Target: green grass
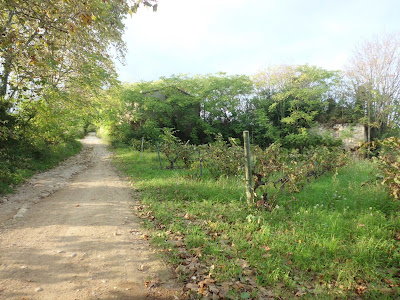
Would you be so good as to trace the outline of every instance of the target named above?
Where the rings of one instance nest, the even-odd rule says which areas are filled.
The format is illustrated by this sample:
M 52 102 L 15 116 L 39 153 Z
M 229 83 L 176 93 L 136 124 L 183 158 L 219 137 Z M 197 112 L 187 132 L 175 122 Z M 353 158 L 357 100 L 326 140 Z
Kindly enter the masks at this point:
M 160 170 L 157 154 L 144 152 L 142 161 L 139 153 L 126 148 L 116 149 L 115 162 L 133 181 L 142 194 L 143 210 L 138 212 L 153 231 L 153 241 L 164 250 L 171 263 L 176 265 L 180 280 L 197 283 L 209 275 L 216 281 L 214 285 L 221 291 L 223 284 L 228 284 L 230 298 L 253 298 L 268 295 L 285 298 L 299 296 L 312 299 L 357 298 L 391 298 L 400 293 L 400 260 L 399 241 L 394 238 L 400 234 L 399 203 L 389 198 L 385 187 L 375 181 L 376 166 L 368 162 L 355 162 L 333 174 L 327 175 L 309 183 L 300 193 L 282 196 L 278 201 L 278 207 L 272 212 L 247 207 L 243 178 L 222 178 L 218 180 L 210 178 L 196 179 L 188 170 Z M 194 267 L 190 263 L 195 256 L 197 261 Z
M 67 142 L 61 142 L 57 145 L 53 145 L 41 151 L 36 150 L 31 152 L 29 149 L 19 148 L 9 151 L 12 155 L 7 156 L 6 160 L 0 166 L 0 195 L 12 192 L 14 186 L 22 183 L 36 173 L 45 171 L 54 167 L 66 158 L 76 154 L 80 151 L 82 146 L 80 142 L 76 141 L 71 141 Z

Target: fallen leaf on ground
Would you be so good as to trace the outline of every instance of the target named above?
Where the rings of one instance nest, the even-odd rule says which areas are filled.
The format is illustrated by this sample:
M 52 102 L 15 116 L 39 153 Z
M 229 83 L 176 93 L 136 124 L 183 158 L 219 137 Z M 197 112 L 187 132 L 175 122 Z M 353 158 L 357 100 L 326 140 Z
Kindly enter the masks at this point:
M 199 282 L 198 284 L 200 287 L 209 286 L 216 281 L 210 278 L 206 278 L 205 280 Z
M 271 249 L 269 246 L 263 245 L 263 249 L 266 251 L 270 251 Z
M 182 240 L 177 240 L 179 241 L 172 241 L 173 246 L 176 247 L 180 247 L 184 246 L 184 242 L 183 244 Z
M 213 293 L 218 294 L 219 293 L 219 289 L 216 287 L 218 286 L 212 285 L 209 286 L 209 291 Z
M 359 295 L 362 295 L 365 291 L 367 288 L 366 286 L 361 285 L 357 285 L 356 290 L 355 292 Z
M 193 291 L 198 291 L 199 288 L 197 284 L 192 283 L 188 283 L 187 285 L 186 283 L 186 288 L 187 288 Z
M 226 296 L 229 292 L 229 284 L 228 282 L 224 282 L 223 284 L 222 282 L 222 286 L 220 290 L 219 295 L 221 298 L 225 298 Z
M 297 291 L 295 295 L 297 297 L 301 297 L 307 294 L 303 291 Z
M 262 296 L 262 300 L 263 299 L 267 297 L 274 298 L 276 296 L 273 292 L 262 287 L 260 288 L 259 289 L 259 295 Z

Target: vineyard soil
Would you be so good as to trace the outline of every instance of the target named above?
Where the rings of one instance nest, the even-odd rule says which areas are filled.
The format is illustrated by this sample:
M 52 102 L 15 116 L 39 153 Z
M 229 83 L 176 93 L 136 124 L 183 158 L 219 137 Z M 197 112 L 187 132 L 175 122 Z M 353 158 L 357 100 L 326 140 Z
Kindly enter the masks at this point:
M 137 202 L 138 195 L 134 194 L 126 182 L 120 178 L 110 163 L 109 158 L 110 154 L 103 143 L 92 134 L 83 140 L 83 152 L 65 162 L 59 167 L 49 172 L 38 175 L 19 188 L 16 193 L 2 199 L 0 206 L 0 299 L 173 299 L 179 289 L 168 267 L 162 263 L 149 245 L 146 233 L 142 231 L 138 218 L 132 213 Z

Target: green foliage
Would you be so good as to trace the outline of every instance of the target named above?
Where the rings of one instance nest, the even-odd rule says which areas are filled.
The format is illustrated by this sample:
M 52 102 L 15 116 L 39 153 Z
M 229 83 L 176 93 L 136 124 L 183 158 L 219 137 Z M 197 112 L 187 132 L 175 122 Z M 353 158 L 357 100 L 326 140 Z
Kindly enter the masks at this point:
M 215 178 L 219 178 L 222 176 L 235 176 L 240 175 L 244 172 L 243 161 L 243 149 L 238 144 L 236 139 L 230 138 L 230 143 L 228 143 L 223 139 L 222 134 L 218 134 L 216 137 L 214 142 L 209 144 L 205 149 L 205 153 L 203 156 L 204 167 L 208 170 L 209 174 Z
M 221 133 L 226 140 L 230 137 L 240 137 L 243 131 L 249 127 L 251 120 L 245 115 L 249 112 L 250 106 L 250 99 L 253 92 L 253 87 L 250 78 L 244 75 L 237 75 L 229 76 L 224 73 L 219 73 L 196 78 L 199 86 L 198 93 L 201 98 L 201 108 L 202 106 L 201 116 L 203 121 L 210 125 L 214 134 Z
M 97 126 L 94 124 L 89 124 L 86 129 L 87 132 L 96 132 L 98 130 L 98 126 Z
M 85 136 L 88 124 L 96 122 L 103 105 L 104 89 L 116 84 L 116 76 L 112 59 L 109 54 L 111 46 L 115 49 L 116 58 L 122 58 L 125 50 L 122 35 L 124 27 L 122 20 L 129 10 L 128 1 L 88 0 L 50 1 L 33 0 L 28 2 L 19 0 L 0 1 L 0 105 L 0 135 L 1 181 L 3 187 L 19 181 L 38 168 L 35 163 L 40 162 L 47 166 L 74 151 L 63 151 L 73 145 L 76 150 L 75 138 Z M 148 5 L 153 6 L 153 1 L 145 1 Z M 140 3 L 144 1 L 135 1 L 136 6 Z
M 337 88 L 340 82 L 340 77 L 338 72 L 329 71 L 319 68 L 306 65 L 301 66 L 283 66 L 276 68 L 271 68 L 254 76 L 253 80 L 256 88 L 257 97 L 253 99 L 255 125 L 254 130 L 257 134 L 256 139 L 257 144 L 264 146 L 277 141 L 281 142 L 285 147 L 294 148 L 303 148 L 316 145 L 326 141 L 314 134 L 310 134 L 308 129 L 315 125 L 317 117 L 324 114 L 329 109 L 330 99 L 335 96 L 334 92 Z
M 384 177 L 382 183 L 388 185 L 391 196 L 398 201 L 400 198 L 400 138 L 392 137 L 376 143 L 381 147 L 381 152 L 376 160 L 380 169 L 382 172 Z
M 79 152 L 81 148 L 81 144 L 74 140 L 57 141 L 56 143 L 49 143 L 42 140 L 42 142 L 30 140 L 20 140 L 14 143 L 13 148 L 0 149 L 0 195 L 11 192 L 14 186 L 21 183 L 38 171 L 44 171 L 55 166 L 62 160 Z
M 123 108 L 119 113 L 120 120 L 131 127 L 132 135 L 137 139 L 144 137 L 148 140 L 157 141 L 161 132 L 164 127 L 177 129 L 176 133 L 181 140 L 186 141 L 190 140 L 196 144 L 204 131 L 203 123 L 199 116 L 200 110 L 200 106 L 198 97 L 187 92 L 190 89 L 191 79 L 178 77 L 171 78 L 165 78 L 157 82 L 144 82 L 128 86 L 124 86 L 120 92 L 114 96 L 123 103 Z M 114 123 L 120 123 L 118 119 Z
M 44 98 L 35 100 L 34 104 L 25 103 L 21 103 L 21 111 L 11 112 L 7 113 L 7 120 L 14 120 L 5 124 L 2 128 L 7 128 L 13 122 L 12 130 L 8 131 L 8 135 L 0 137 L 0 151 L 1 155 L 0 174 L 0 180 L 2 183 L 1 192 L 11 191 L 9 187 L 19 183 L 35 173 L 34 171 L 46 169 L 51 167 L 64 158 L 76 153 L 80 149 L 75 138 L 82 138 L 86 133 L 85 129 L 86 125 L 85 117 L 77 115 L 76 111 L 72 106 L 68 107 L 67 106 L 61 107 L 53 102 L 47 103 Z
M 331 136 L 324 136 L 316 134 L 305 128 L 298 129 L 298 133 L 291 133 L 278 140 L 283 144 L 283 146 L 289 149 L 301 149 L 299 150 L 310 148 L 308 147 L 325 146 L 331 147 L 334 146 L 339 146 L 342 144 L 342 140 L 332 138 Z
M 247 98 L 252 92 L 251 82 L 247 76 L 231 76 L 221 73 L 215 75 L 197 76 L 190 78 L 186 76 L 173 76 L 169 78 L 163 78 L 159 81 L 153 82 L 143 82 L 122 87 L 124 88 L 113 95 L 121 104 L 122 109 L 117 112 L 118 117 L 113 123 L 120 124 L 114 128 L 118 132 L 118 126 L 123 123 L 131 127 L 132 134 L 137 140 L 144 136 L 148 140 L 157 140 L 162 128 L 175 128 L 177 136 L 183 141 L 189 141 L 193 144 L 198 144 L 210 142 L 215 134 L 222 133 L 225 139 L 231 136 L 238 136 L 241 131 L 248 126 L 249 121 L 245 116 L 247 109 Z
M 159 148 L 160 146 L 160 151 L 164 153 L 166 157 L 170 164 L 169 168 L 174 169 L 176 161 L 182 157 L 182 150 L 183 146 L 181 140 L 177 137 L 175 136 L 176 130 L 169 128 L 163 128 L 163 133 L 160 137 L 161 142 Z
M 312 177 L 316 178 L 345 165 L 348 161 L 348 155 L 341 149 L 337 147 L 331 148 L 320 146 L 309 149 L 301 153 L 297 150 L 290 151 L 284 148 L 279 144 L 273 144 L 264 150 L 258 147 L 254 147 L 252 156 L 254 157 L 253 170 L 254 185 L 253 189 L 258 207 L 262 206 L 271 211 L 275 208 L 279 196 L 288 193 L 300 192 L 301 190 Z
M 112 95 L 114 105 L 107 108 L 114 111 L 112 136 L 119 136 L 118 140 L 128 144 L 131 138 L 140 139 L 144 137 L 148 140 L 157 141 L 163 127 L 176 128 L 176 135 L 184 142 L 189 141 L 194 145 L 210 143 L 215 135 L 220 134 L 226 141 L 230 137 L 241 139 L 243 130 L 250 130 L 253 142 L 264 147 L 278 141 L 286 148 L 305 148 L 318 145 L 332 145 L 341 143 L 329 137 L 322 137 L 308 130 L 316 124 L 316 119 L 331 115 L 335 103 L 344 97 L 336 91 L 342 79 L 337 72 L 332 72 L 306 65 L 289 67 L 284 70 L 271 70 L 255 76 L 251 81 L 249 77 L 239 75 L 229 76 L 223 73 L 211 75 L 189 77 L 185 76 L 174 76 L 151 82 L 144 82 L 126 85 Z M 264 79 L 266 73 L 270 78 Z

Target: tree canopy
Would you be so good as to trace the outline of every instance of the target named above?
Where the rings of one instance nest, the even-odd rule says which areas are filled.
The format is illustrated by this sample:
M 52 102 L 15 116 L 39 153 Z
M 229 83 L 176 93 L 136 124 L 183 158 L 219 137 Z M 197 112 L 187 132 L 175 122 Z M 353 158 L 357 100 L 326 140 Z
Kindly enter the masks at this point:
M 374 137 L 378 137 L 392 128 L 399 128 L 400 100 L 400 34 L 389 34 L 367 40 L 357 46 L 347 66 L 347 75 L 351 83 L 352 93 L 358 104 L 362 112 L 362 122 L 375 130 Z
M 8 162 L 15 167 L 18 163 L 38 159 L 67 141 L 73 142 L 76 137 L 97 113 L 102 101 L 96 97 L 105 89 L 115 85 L 117 76 L 114 67 L 113 59 L 123 59 L 126 48 L 122 38 L 124 29 L 123 18 L 129 14 L 136 11 L 140 5 L 156 8 L 156 1 L 106 0 L 29 0 L 0 0 L 0 159 L 2 163 L 0 170 L 0 180 L 5 183 L 13 173 L 4 162 Z
M 19 127 L 23 126 L 38 114 L 39 110 L 45 107 L 38 102 L 44 102 L 47 109 L 58 111 L 79 110 L 79 114 L 90 111 L 94 104 L 93 99 L 102 89 L 115 83 L 116 75 L 112 58 L 123 59 L 126 48 L 122 38 L 124 28 L 123 19 L 129 12 L 136 11 L 139 5 L 155 6 L 154 1 L 69 0 L 33 0 L 29 1 L 17 0 L 0 0 L 0 9 L 0 137 L 4 142 L 15 137 Z M 113 57 L 110 53 L 115 53 Z

